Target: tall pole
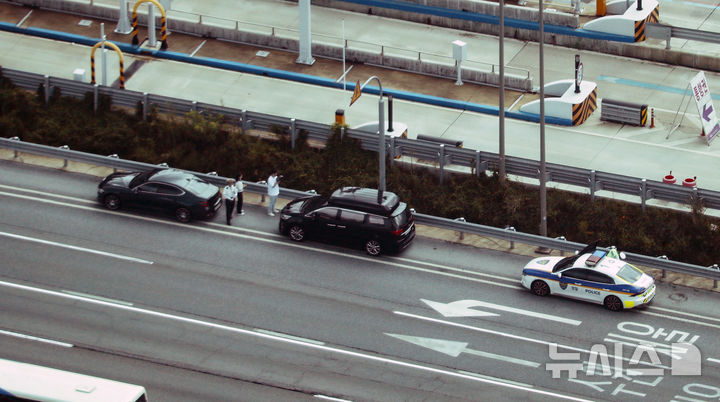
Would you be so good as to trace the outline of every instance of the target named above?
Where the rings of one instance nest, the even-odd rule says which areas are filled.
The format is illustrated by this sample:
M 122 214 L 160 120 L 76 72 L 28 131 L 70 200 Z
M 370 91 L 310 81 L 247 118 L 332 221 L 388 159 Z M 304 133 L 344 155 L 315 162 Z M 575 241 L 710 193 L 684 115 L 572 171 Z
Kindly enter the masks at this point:
M 381 88 L 380 93 L 378 108 L 379 106 L 379 175 L 378 204 L 382 204 L 382 196 L 385 189 L 385 183 L 386 179 L 385 174 L 385 155 L 386 151 L 385 140 L 385 128 L 384 105 L 384 100 Z
M 544 53 L 543 49 L 544 41 L 543 0 L 539 0 L 539 55 L 540 99 L 540 213 L 541 217 L 540 228 L 540 236 L 547 236 L 547 206 L 546 173 L 545 136 L 545 123 L 544 82 Z
M 365 81 L 361 86 L 361 90 L 373 79 L 377 80 L 379 88 L 379 101 L 378 105 L 379 111 L 378 131 L 379 135 L 379 175 L 378 192 L 377 201 L 379 205 L 382 201 L 382 195 L 386 188 L 385 183 L 385 158 L 386 150 L 384 106 L 384 102 L 382 85 L 380 79 L 376 76 L 372 76 Z
M 499 90 L 499 170 L 499 181 L 503 183 L 506 177 L 505 160 L 505 127 L 504 92 L 505 88 L 504 79 L 505 72 L 504 71 L 504 0 L 500 0 L 499 20 L 500 24 L 499 41 L 499 73 L 500 77 Z
M 310 0 L 298 0 L 299 18 L 299 56 L 296 62 L 300 64 L 312 65 L 316 60 L 312 57 L 311 45 L 312 47 L 311 28 L 311 4 Z

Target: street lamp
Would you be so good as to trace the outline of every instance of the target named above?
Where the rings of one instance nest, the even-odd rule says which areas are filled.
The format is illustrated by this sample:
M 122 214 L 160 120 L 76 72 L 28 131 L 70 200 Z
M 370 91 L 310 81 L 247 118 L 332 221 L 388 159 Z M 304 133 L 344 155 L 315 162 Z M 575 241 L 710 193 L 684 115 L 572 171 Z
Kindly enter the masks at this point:
M 361 90 L 373 79 L 377 80 L 379 88 L 379 101 L 378 105 L 379 115 L 378 125 L 379 137 L 379 172 L 378 195 L 377 201 L 379 205 L 382 201 L 382 196 L 385 189 L 385 153 L 386 149 L 385 142 L 385 129 L 384 125 L 385 121 L 384 114 L 384 103 L 382 85 L 380 79 L 376 76 L 370 76 L 360 87 Z

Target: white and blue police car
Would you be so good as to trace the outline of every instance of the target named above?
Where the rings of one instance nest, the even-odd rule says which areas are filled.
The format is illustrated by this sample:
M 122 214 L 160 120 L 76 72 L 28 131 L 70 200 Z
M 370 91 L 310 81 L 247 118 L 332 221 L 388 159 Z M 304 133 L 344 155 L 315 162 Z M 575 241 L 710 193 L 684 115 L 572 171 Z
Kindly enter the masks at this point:
M 610 251 L 597 250 L 597 242 L 594 242 L 575 255 L 566 257 L 552 256 L 535 258 L 523 268 L 521 284 L 537 296 L 558 295 L 602 304 L 608 309 L 614 311 L 636 307 L 647 304 L 655 297 L 656 288 L 653 277 L 644 273 L 634 266 L 625 262 L 613 247 Z

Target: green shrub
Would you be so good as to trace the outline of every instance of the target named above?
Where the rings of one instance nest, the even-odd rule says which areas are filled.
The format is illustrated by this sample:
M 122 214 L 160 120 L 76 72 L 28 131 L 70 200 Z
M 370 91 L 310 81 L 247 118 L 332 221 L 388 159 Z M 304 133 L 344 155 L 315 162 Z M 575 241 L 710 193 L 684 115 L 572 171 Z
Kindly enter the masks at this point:
M 312 148 L 307 143 L 307 132 L 300 129 L 293 151 L 288 128 L 280 126 L 271 128 L 279 140 L 273 141 L 243 134 L 223 116 L 191 112 L 182 117 L 162 116 L 152 107 L 146 120 L 142 120 L 142 104 L 129 111 L 113 108 L 108 97 L 100 97 L 98 110 L 94 113 L 92 93 L 81 100 L 62 98 L 59 91 L 55 90 L 49 104 L 45 106 L 42 85 L 36 95 L 15 88 L 0 75 L 0 133 L 3 137 L 18 136 L 25 141 L 56 146 L 69 145 L 72 149 L 106 155 L 117 152 L 122 158 L 151 163 L 167 162 L 171 166 L 202 172 L 217 171 L 220 176 L 233 176 L 241 171 L 249 181 L 265 180 L 274 167 L 284 175 L 283 186 L 303 190 L 314 189 L 323 195 L 341 186 L 377 187 L 378 183 L 378 154 L 362 149 L 358 140 L 340 134 L 340 126 L 333 126 L 324 150 Z M 614 245 L 623 250 L 649 255 L 666 255 L 672 259 L 703 265 L 710 265 L 720 260 L 720 220 L 703 214 L 703 204 L 694 202 L 690 213 L 650 207 L 643 213 L 640 205 L 599 198 L 591 202 L 589 195 L 549 189 L 547 193 L 549 237 L 563 236 L 572 241 L 586 243 L 599 239 L 603 245 Z M 386 160 L 386 186 L 419 212 L 450 218 L 464 217 L 468 221 L 496 227 L 514 226 L 519 232 L 538 233 L 540 219 L 538 186 L 499 180 L 496 172 L 479 176 L 446 172 L 444 185 L 440 186 L 437 169 L 414 163 L 393 165 Z

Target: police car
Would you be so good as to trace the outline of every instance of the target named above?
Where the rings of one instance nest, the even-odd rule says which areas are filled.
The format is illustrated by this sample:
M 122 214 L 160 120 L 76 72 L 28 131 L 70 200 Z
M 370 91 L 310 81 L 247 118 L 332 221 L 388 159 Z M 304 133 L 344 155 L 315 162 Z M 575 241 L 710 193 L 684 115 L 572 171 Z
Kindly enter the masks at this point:
M 597 250 L 597 242 L 593 242 L 577 254 L 569 257 L 558 257 L 552 256 L 536 258 L 529 262 L 523 269 L 521 282 L 523 286 L 539 297 L 553 294 L 602 304 L 608 309 L 614 311 L 645 305 L 655 297 L 656 288 L 653 277 L 624 261 L 613 247 L 609 251 Z

